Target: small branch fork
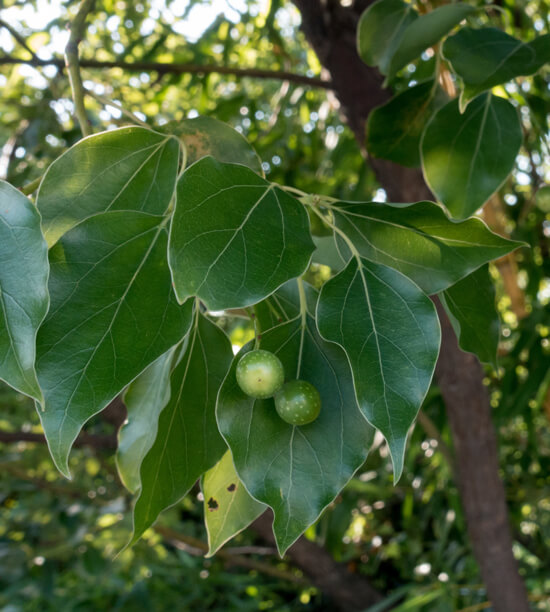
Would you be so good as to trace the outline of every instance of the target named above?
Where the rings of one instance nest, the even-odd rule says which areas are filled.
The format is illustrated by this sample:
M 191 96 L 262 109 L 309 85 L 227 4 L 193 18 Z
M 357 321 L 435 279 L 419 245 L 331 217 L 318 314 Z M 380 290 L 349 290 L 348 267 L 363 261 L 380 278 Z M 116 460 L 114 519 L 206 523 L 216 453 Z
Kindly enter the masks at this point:
M 80 5 L 78 12 L 71 25 L 70 32 L 70 37 L 65 49 L 65 62 L 69 76 L 75 108 L 75 114 L 80 125 L 83 136 L 87 136 L 91 134 L 92 130 L 86 114 L 84 102 L 85 93 L 80 72 L 80 66 L 78 54 L 78 48 L 84 32 L 86 17 L 95 4 L 95 0 L 83 0 Z

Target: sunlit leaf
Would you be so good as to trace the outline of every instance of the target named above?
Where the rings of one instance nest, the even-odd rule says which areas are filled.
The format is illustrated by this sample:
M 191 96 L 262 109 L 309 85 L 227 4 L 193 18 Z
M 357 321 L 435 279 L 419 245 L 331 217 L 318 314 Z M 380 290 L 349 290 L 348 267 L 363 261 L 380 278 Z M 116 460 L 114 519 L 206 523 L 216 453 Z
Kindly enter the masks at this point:
M 302 274 L 308 265 L 314 248 L 309 229 L 308 216 L 302 204 L 279 188 L 269 183 L 244 166 L 218 163 L 210 156 L 195 163 L 184 172 L 179 182 L 177 202 L 170 233 L 169 258 L 175 290 L 180 302 L 191 296 L 197 296 L 212 310 L 243 307 L 257 302 L 273 292 L 283 283 Z
M 49 269 L 46 244 L 40 229 L 40 216 L 31 202 L 16 189 L 4 181 L 0 181 L 0 378 L 19 391 L 41 401 L 42 395 L 36 376 L 35 365 L 37 329 L 46 315 L 49 302 L 47 285 Z
M 36 202 L 42 216 L 44 232 L 49 245 L 53 244 L 61 235 L 79 222 L 97 213 L 118 210 L 140 211 L 160 215 L 165 212 L 174 194 L 180 151 L 180 146 L 176 138 L 163 135 L 141 127 L 126 127 L 91 136 L 80 141 L 68 150 L 49 167 L 40 186 Z
M 388 442 L 394 466 L 395 482 L 401 477 L 406 442 L 409 430 L 414 421 L 430 385 L 439 351 L 440 331 L 437 315 L 433 303 L 417 286 L 400 273 L 388 267 L 354 257 L 344 270 L 325 284 L 320 294 L 317 310 L 317 325 L 322 336 L 342 346 L 350 360 L 359 407 L 369 422 L 381 431 Z
M 190 325 L 191 304 L 179 307 L 173 294 L 166 258 L 167 234 L 162 218 L 139 212 L 126 211 L 98 214 L 84 221 L 65 234 L 50 251 L 51 273 L 49 283 L 51 308 L 37 338 L 37 375 L 45 397 L 45 403 L 38 410 L 53 459 L 61 472 L 69 476 L 68 453 L 83 424 L 102 409 L 151 363 L 183 337 Z
M 156 440 L 143 460 L 140 473 L 142 488 L 134 509 L 134 531 L 132 542 L 136 541 L 155 521 L 162 511 L 178 502 L 204 472 L 214 466 L 224 453 L 226 446 L 217 429 L 215 414 L 216 395 L 233 357 L 230 343 L 227 337 L 219 327 L 202 315 L 197 314 L 180 361 L 170 376 L 170 399 L 160 415 Z
M 461 115 L 457 100 L 451 101 L 435 114 L 426 127 L 421 146 L 423 172 L 429 187 L 454 218 L 463 219 L 472 216 L 502 184 L 512 169 L 522 141 L 522 130 L 517 111 L 509 102 L 501 98 L 486 94 L 478 97 L 469 104 L 465 112 Z
M 209 547 L 208 556 L 212 556 L 228 541 L 244 529 L 266 510 L 266 505 L 255 500 L 248 492 L 238 477 L 234 467 L 231 452 L 227 451 L 219 462 L 204 474 L 201 485 L 204 498 L 205 525 L 207 530 Z
M 441 207 L 431 202 L 421 202 L 410 204 L 339 202 L 332 209 L 336 225 L 350 238 L 361 255 L 367 259 L 393 267 L 412 279 L 428 294 L 437 293 L 452 285 L 485 263 L 516 249 L 524 244 L 506 239 L 490 231 L 482 220 L 476 219 L 454 222 L 447 217 Z M 350 254 L 345 242 L 338 236 L 337 240 L 339 251 L 348 261 Z

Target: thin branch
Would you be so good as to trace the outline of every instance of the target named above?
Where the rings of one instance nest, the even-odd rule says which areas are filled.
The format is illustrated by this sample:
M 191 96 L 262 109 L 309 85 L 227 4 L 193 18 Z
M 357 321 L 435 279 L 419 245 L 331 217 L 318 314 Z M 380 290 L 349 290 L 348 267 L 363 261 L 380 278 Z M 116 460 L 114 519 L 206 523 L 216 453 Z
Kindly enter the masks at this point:
M 79 59 L 79 65 L 84 68 L 101 69 L 119 68 L 127 72 L 156 72 L 160 75 L 167 74 L 200 74 L 204 75 L 213 73 L 243 77 L 287 81 L 308 86 L 313 88 L 332 89 L 333 85 L 331 81 L 323 79 L 301 75 L 286 71 L 276 71 L 264 69 L 248 68 L 240 68 L 227 66 L 209 65 L 200 65 L 188 63 L 146 62 L 103 61 Z M 38 58 L 30 60 L 26 60 L 9 56 L 0 56 L 0 65 L 13 65 L 24 64 L 36 67 L 53 66 L 63 69 L 64 65 L 63 61 L 57 59 L 43 60 Z
M 24 39 L 11 25 L 4 21 L 5 20 L 0 19 L 0 26 L 6 29 L 19 44 L 21 46 L 30 54 L 33 59 L 38 60 L 38 58 L 34 52 L 27 43 Z
M 86 432 L 82 432 L 75 441 L 75 447 L 90 447 L 98 449 L 115 449 L 117 445 L 116 435 L 109 435 L 91 434 Z M 45 444 L 46 440 L 43 434 L 26 432 L 10 432 L 0 431 L 0 443 L 12 443 L 23 442 L 40 443 Z
M 84 102 L 85 93 L 80 72 L 80 67 L 78 53 L 78 48 L 83 35 L 87 15 L 92 10 L 95 0 L 82 0 L 76 16 L 71 25 L 69 40 L 65 48 L 65 60 L 71 86 L 75 108 L 75 114 L 77 118 L 84 136 L 89 136 L 92 132 L 91 127 L 87 118 Z
M 151 127 L 146 123 L 140 119 L 130 111 L 126 109 L 120 104 L 101 95 L 97 94 L 89 88 L 85 88 L 86 93 L 97 101 L 105 106 L 110 106 L 117 109 L 120 112 L 133 122 L 142 127 L 149 128 Z
M 245 557 L 245 556 L 222 550 L 217 551 L 216 556 L 228 564 L 235 565 L 257 571 L 276 578 L 292 582 L 298 584 L 309 584 L 305 579 L 291 572 L 279 569 L 268 563 Z M 177 547 L 182 549 L 191 554 L 198 556 L 208 551 L 208 545 L 201 540 L 181 533 L 166 527 L 157 526 L 153 529 L 167 540 Z
M 454 473 L 454 459 L 451 450 L 443 439 L 437 427 L 424 411 L 420 410 L 417 417 L 417 421 L 428 436 L 437 441 L 438 445 L 438 449 L 446 460 Z

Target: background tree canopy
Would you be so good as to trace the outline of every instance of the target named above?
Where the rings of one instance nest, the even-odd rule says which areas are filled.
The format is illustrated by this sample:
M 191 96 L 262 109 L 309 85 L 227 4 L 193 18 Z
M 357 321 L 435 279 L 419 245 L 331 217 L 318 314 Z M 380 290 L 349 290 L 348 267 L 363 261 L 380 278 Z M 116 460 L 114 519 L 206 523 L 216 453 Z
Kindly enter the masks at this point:
M 453 4 L 391 0 L 276 0 L 99 2 L 7 1 L 0 3 L 0 461 L 0 611 L 109 609 L 292 610 L 550 610 L 550 300 L 549 3 L 542 1 Z M 272 400 L 253 401 L 235 383 L 236 353 L 252 351 L 256 335 L 262 348 L 279 354 L 288 378 L 305 378 L 319 388 L 325 413 L 309 429 L 284 425 L 270 408 Z

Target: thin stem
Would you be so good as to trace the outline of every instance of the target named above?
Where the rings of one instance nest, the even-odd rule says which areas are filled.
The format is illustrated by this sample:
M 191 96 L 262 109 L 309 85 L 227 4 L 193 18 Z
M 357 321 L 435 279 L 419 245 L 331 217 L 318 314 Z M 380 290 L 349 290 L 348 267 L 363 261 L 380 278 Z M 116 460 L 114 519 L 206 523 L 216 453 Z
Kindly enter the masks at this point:
M 85 90 L 83 86 L 80 70 L 78 51 L 79 44 L 83 35 L 87 15 L 92 10 L 95 0 L 82 0 L 76 16 L 71 25 L 69 40 L 65 49 L 65 61 L 68 72 L 75 108 L 75 114 L 79 123 L 83 135 L 87 136 L 91 134 L 92 130 L 86 114 L 84 102 Z
M 34 52 L 27 43 L 24 39 L 11 25 L 4 21 L 5 20 L 0 19 L 0 26 L 6 29 L 19 44 L 21 46 L 30 54 L 33 59 L 39 59 Z
M 31 194 L 38 189 L 43 177 L 43 175 L 40 176 L 29 183 L 20 188 L 20 191 L 25 195 L 29 195 Z
M 91 97 L 95 99 L 102 104 L 106 106 L 111 106 L 115 108 L 128 118 L 133 122 L 140 126 L 145 128 L 150 129 L 150 126 L 145 122 L 140 119 L 130 111 L 126 109 L 119 103 L 109 99 L 96 93 L 88 88 L 84 88 L 85 93 Z
M 296 377 L 298 380 L 300 376 L 304 339 L 307 323 L 307 297 L 305 291 L 304 283 L 302 278 L 298 276 L 297 281 L 299 294 L 301 325 L 301 336 L 298 359 Z

